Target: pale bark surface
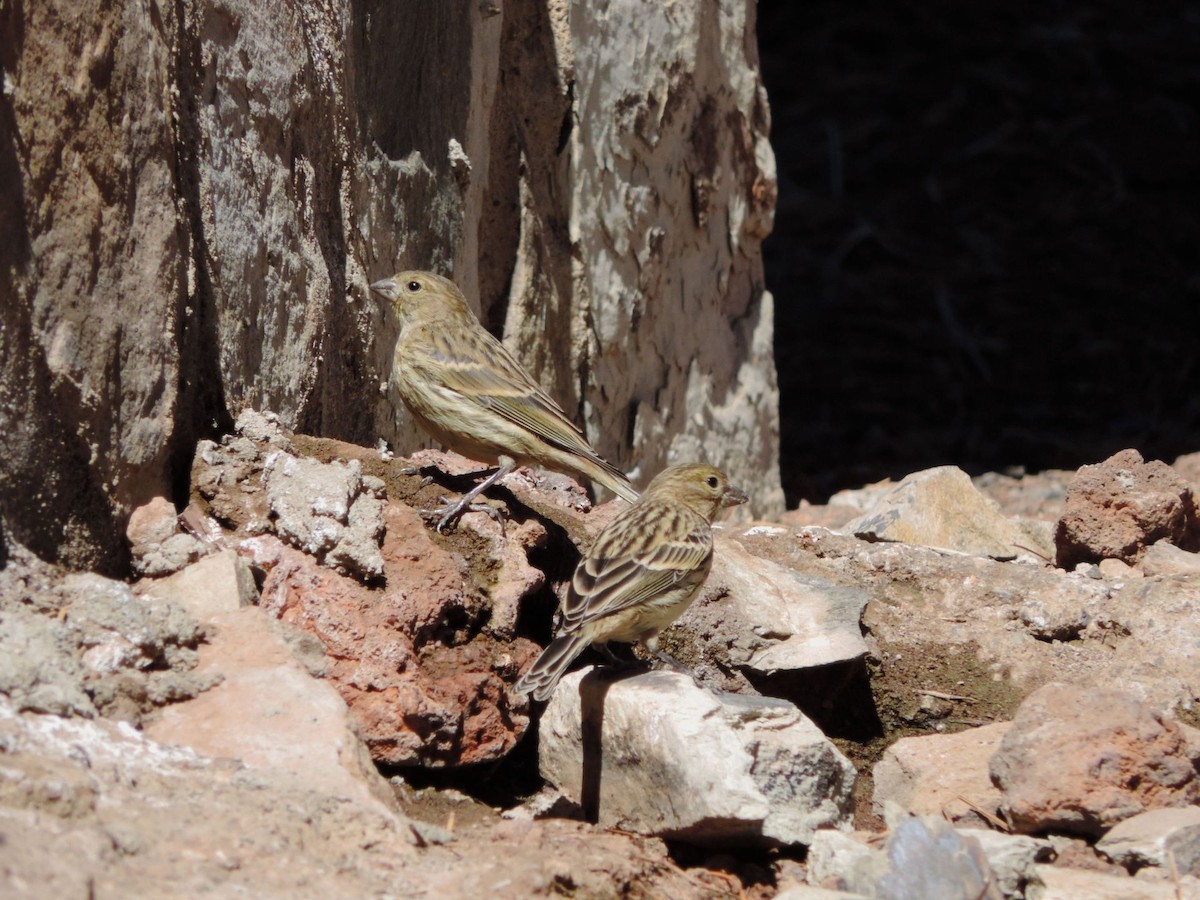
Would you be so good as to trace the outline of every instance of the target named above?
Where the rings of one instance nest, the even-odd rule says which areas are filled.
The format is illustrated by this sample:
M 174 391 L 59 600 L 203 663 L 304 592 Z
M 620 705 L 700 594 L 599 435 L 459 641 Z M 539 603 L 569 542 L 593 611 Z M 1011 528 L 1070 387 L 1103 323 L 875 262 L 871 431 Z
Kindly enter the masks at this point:
M 288 427 L 369 444 L 383 438 L 405 452 L 424 441 L 387 385 L 392 327 L 364 289 L 369 282 L 403 268 L 429 268 L 455 277 L 470 300 L 580 423 L 599 449 L 643 484 L 668 463 L 704 458 L 728 468 L 760 514 L 781 508 L 771 296 L 764 290 L 759 246 L 774 213 L 774 175 L 749 2 L 591 5 L 543 0 L 387 4 L 372 0 L 289 3 L 127 0 L 97 10 L 57 0 L 1 9 L 0 189 L 0 411 L 4 524 L 10 535 L 48 557 L 116 570 L 123 566 L 122 524 L 133 507 L 182 483 L 196 438 L 225 430 L 244 406 L 274 410 Z

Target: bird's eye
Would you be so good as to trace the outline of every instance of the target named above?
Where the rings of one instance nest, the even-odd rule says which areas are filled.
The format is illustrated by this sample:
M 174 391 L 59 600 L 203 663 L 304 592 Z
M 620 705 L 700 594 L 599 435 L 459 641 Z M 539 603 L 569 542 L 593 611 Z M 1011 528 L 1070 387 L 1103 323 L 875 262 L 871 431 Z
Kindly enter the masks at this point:
M 706 479 L 706 483 L 710 488 L 715 490 L 719 485 L 719 479 L 715 476 L 710 476 Z
M 408 291 L 414 293 L 420 290 L 422 286 L 420 281 L 416 280 L 410 280 L 406 286 Z

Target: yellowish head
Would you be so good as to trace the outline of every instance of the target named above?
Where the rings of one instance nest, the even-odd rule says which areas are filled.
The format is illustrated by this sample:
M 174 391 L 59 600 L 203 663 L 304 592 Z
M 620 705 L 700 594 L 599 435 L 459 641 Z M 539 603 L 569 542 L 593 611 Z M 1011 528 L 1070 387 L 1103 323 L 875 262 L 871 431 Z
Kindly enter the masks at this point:
M 662 500 L 678 502 L 702 516 L 711 523 L 723 508 L 747 502 L 748 498 L 744 492 L 729 483 L 728 475 L 716 468 L 705 464 L 689 464 L 670 467 L 659 473 L 650 483 L 643 493 L 643 500 Z
M 395 311 L 402 325 L 412 322 L 446 321 L 451 322 L 476 321 L 462 293 L 455 284 L 448 279 L 431 272 L 416 270 L 407 270 L 376 282 L 370 286 L 371 291 L 387 300 Z

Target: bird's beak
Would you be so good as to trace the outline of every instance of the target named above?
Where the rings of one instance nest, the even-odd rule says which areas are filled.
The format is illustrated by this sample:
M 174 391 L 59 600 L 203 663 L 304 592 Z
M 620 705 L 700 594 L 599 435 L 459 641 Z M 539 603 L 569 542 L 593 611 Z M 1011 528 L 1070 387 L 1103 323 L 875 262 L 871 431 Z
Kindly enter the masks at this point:
M 729 486 L 722 497 L 721 502 L 721 507 L 730 507 L 742 504 L 747 502 L 749 498 L 745 492 L 733 486 Z
M 370 285 L 371 292 L 380 295 L 390 302 L 394 301 L 397 293 L 397 289 L 394 278 L 389 277 L 376 282 Z

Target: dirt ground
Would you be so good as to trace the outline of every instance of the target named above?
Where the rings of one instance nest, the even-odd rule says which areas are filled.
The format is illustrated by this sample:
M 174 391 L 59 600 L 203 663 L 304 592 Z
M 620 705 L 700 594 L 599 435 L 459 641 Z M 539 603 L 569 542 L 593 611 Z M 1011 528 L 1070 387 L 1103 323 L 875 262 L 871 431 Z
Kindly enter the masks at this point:
M 777 300 L 777 354 L 782 400 L 782 468 L 790 506 L 802 497 L 819 503 L 835 490 L 948 462 L 972 472 L 1078 467 L 1130 446 L 1167 461 L 1200 445 L 1200 254 L 1200 3 L 1175 1 L 1145 6 L 1108 2 L 891 3 L 764 0 L 759 5 L 759 38 L 781 188 L 775 231 L 765 244 L 767 285 Z

